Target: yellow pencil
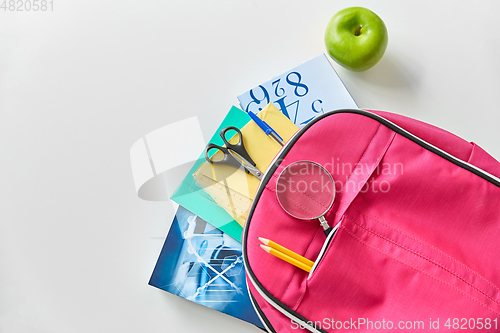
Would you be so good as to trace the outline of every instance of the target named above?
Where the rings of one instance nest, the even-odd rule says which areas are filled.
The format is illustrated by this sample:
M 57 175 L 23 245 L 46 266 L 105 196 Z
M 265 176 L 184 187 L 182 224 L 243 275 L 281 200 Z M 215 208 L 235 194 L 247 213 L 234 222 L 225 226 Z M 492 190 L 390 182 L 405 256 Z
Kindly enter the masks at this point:
M 267 252 L 291 264 L 307 272 L 311 272 L 312 266 L 307 265 L 285 254 L 270 247 L 265 245 L 259 244 L 260 247 Z
M 291 257 L 311 267 L 314 265 L 314 262 L 290 250 L 268 239 L 262 238 L 263 237 L 258 237 L 258 238 L 262 243 Z

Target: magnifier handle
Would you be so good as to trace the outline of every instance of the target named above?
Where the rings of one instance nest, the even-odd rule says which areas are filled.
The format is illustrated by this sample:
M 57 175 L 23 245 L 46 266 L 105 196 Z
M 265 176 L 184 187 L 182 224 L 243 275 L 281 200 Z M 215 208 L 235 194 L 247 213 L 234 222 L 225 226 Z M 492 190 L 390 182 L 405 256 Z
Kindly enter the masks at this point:
M 320 223 L 324 230 L 323 230 L 326 236 L 328 236 L 332 229 L 328 224 L 324 216 L 320 216 L 318 219 L 320 220 Z

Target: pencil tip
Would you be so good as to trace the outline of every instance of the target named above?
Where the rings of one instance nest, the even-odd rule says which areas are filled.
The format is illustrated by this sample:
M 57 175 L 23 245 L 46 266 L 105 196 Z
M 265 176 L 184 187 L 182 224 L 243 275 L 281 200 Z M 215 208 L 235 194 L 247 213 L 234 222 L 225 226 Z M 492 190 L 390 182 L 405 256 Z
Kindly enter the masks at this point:
M 269 253 L 271 249 L 270 247 L 260 244 L 258 245 L 265 251 Z
M 270 244 L 269 243 L 269 240 L 261 237 L 257 237 L 260 241 L 266 245 Z

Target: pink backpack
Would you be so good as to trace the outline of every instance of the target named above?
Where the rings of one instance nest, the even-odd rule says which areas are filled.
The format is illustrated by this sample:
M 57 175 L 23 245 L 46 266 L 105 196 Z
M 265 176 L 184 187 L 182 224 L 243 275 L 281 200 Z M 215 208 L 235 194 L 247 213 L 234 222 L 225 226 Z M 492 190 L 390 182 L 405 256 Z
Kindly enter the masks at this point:
M 280 152 L 265 173 L 248 216 L 243 237 L 243 252 L 248 284 L 254 305 L 269 332 L 391 331 L 397 329 L 428 331 L 464 329 L 481 332 L 500 332 L 500 168 L 500 164 L 477 145 L 431 125 L 398 115 L 385 112 L 346 109 L 329 112 L 317 118 L 296 133 Z M 336 193 L 334 204 L 324 216 L 330 226 L 340 226 L 326 237 L 317 221 L 305 221 L 294 218 L 281 208 L 276 195 L 276 180 L 284 168 L 294 162 L 303 160 L 314 161 L 327 169 L 335 181 Z M 259 249 L 258 237 L 268 238 L 313 261 L 313 269 L 308 273 Z M 351 181 L 361 186 L 342 187 Z

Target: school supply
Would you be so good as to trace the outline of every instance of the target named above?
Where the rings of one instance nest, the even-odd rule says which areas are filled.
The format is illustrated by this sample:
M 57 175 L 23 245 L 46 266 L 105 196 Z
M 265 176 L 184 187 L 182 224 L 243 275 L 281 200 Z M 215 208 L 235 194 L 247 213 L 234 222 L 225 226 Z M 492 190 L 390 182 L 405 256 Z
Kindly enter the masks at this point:
M 269 332 L 296 332 L 299 327 L 314 332 L 332 332 L 338 330 L 372 332 L 385 326 L 384 331 L 396 328 L 401 321 L 422 321 L 421 329 L 429 331 L 431 322 L 439 321 L 441 329 L 448 328 L 462 318 L 478 318 L 495 331 L 499 330 L 500 304 L 500 246 L 500 163 L 479 147 L 437 127 L 388 112 L 344 109 L 325 113 L 307 124 L 287 143 L 274 159 L 261 182 L 249 213 L 243 237 L 243 254 L 250 292 L 256 300 L 256 306 Z M 325 237 L 321 225 L 292 217 L 281 207 L 276 194 L 276 184 L 282 171 L 294 162 L 306 160 L 323 166 L 333 178 L 336 192 L 334 203 L 324 216 L 329 226 L 337 228 Z M 309 274 L 262 251 L 258 237 L 271 239 L 304 257 L 315 260 Z
M 254 175 L 257 179 L 261 180 L 263 174 L 259 169 L 255 167 L 256 163 L 252 159 L 246 150 L 243 141 L 243 137 L 239 129 L 233 126 L 223 128 L 220 132 L 220 136 L 224 142 L 225 146 L 224 147 L 211 143 L 208 144 L 205 151 L 205 159 L 211 164 L 224 164 L 233 166 L 237 168 L 243 168 L 248 173 Z M 234 136 L 236 141 L 235 143 L 230 143 L 226 138 L 226 133 L 230 131 L 235 131 L 237 135 Z M 212 153 L 212 157 L 208 156 Z
M 173 221 L 149 282 L 150 285 L 197 303 L 219 311 L 248 322 L 262 328 L 263 326 L 252 306 L 248 293 L 245 278 L 245 271 L 243 265 L 241 244 L 221 231 L 182 207 L 179 207 Z
M 259 244 L 260 247 L 265 251 L 286 262 L 307 272 L 311 272 L 312 266 L 307 265 L 302 262 L 291 257 L 277 250 L 265 245 Z
M 273 138 L 276 142 L 282 146 L 284 145 L 283 139 L 279 136 L 279 134 L 270 127 L 267 123 L 262 120 L 255 114 L 251 111 L 247 112 L 252 119 L 265 133 L 267 135 Z
M 243 226 L 255 194 L 260 183 L 259 179 L 245 172 L 245 169 L 238 169 L 233 165 L 204 162 L 198 169 L 193 172 L 193 177 L 197 185 L 209 199 L 212 205 L 216 205 L 226 211 L 239 225 Z M 255 167 L 259 170 L 265 171 L 281 147 L 273 139 L 266 135 L 254 121 L 249 121 L 245 126 L 241 127 L 240 133 L 227 141 L 232 145 L 239 141 L 240 137 L 244 139 L 244 146 L 248 154 L 255 163 Z M 299 129 L 273 105 L 269 105 L 256 115 L 281 135 L 285 142 Z M 221 151 L 217 151 L 210 160 L 221 160 L 224 156 Z M 191 204 L 191 208 L 196 214 L 199 208 Z M 237 239 L 241 239 L 242 229 L 239 235 L 230 234 Z
M 331 175 L 325 168 L 315 162 L 307 161 L 297 161 L 287 166 L 280 174 L 276 182 L 276 195 L 281 208 L 293 217 L 302 220 L 310 220 L 319 219 L 320 223 L 323 228 L 324 232 L 327 236 L 332 229 L 325 220 L 324 216 L 333 204 L 335 196 L 335 186 Z
M 327 58 L 323 53 L 296 67 L 239 95 L 238 98 L 242 111 L 257 113 L 270 103 L 272 103 L 297 126 L 301 127 L 326 111 L 345 108 L 357 108 L 356 104 Z
M 292 258 L 302 263 L 307 266 L 310 266 L 310 268 L 313 266 L 314 262 L 288 249 L 268 239 L 262 238 L 263 237 L 258 237 L 259 241 L 261 241 L 264 245 L 269 247 L 270 248 L 282 253 L 288 257 Z
M 198 184 L 193 175 L 206 161 L 204 148 L 200 153 L 199 157 L 174 193 L 171 197 L 172 200 L 191 211 L 204 220 L 210 223 L 232 237 L 241 242 L 242 226 L 236 222 L 234 218 L 227 213 L 226 210 L 215 203 L 213 198 Z M 247 124 L 251 119 L 246 113 L 235 107 L 232 107 L 209 142 L 218 145 L 225 144 L 219 134 L 222 129 L 229 126 L 234 126 L 240 129 Z

